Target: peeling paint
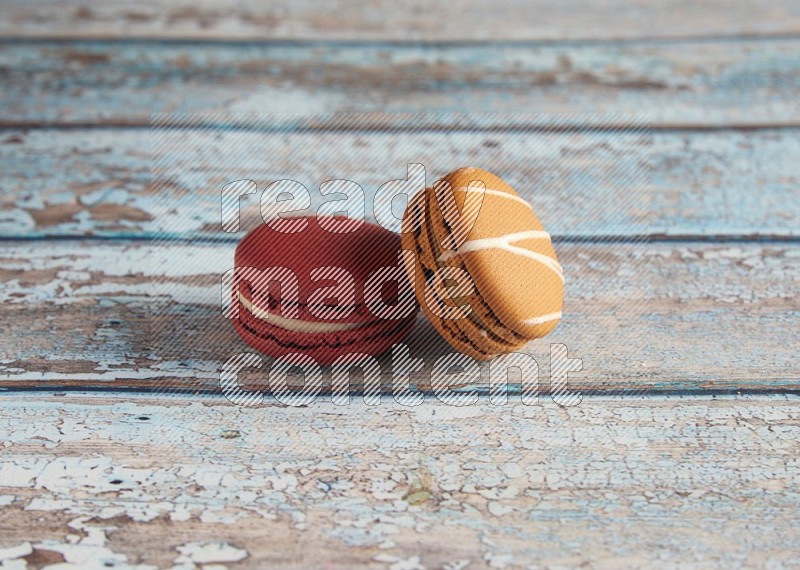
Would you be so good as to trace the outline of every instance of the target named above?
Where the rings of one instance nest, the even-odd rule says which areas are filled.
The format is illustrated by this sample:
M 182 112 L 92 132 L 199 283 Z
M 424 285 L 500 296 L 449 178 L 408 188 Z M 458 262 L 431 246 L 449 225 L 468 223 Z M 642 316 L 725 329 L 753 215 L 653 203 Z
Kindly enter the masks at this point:
M 479 403 L 480 415 L 463 414 L 461 409 L 427 403 L 439 412 L 422 414 L 386 401 L 379 410 L 359 402 L 342 408 L 320 403 L 304 408 L 266 407 L 247 411 L 215 400 L 195 401 L 175 397 L 156 400 L 132 396 L 128 399 L 91 398 L 50 398 L 37 403 L 6 397 L 0 431 L 12 435 L 0 459 L 0 492 L 21 529 L 43 516 L 64 518 L 64 533 L 30 544 L 62 553 L 70 564 L 93 557 L 130 565 L 115 545 L 131 528 L 152 526 L 174 551 L 169 561 L 182 569 L 207 563 L 228 565 L 235 556 L 247 567 L 259 568 L 266 542 L 253 540 L 243 529 L 265 526 L 349 556 L 386 565 L 418 564 L 428 568 L 459 567 L 466 560 L 476 567 L 516 567 L 524 560 L 573 560 L 573 566 L 606 549 L 652 562 L 668 550 L 683 560 L 702 552 L 700 560 L 723 560 L 728 567 L 745 557 L 788 562 L 780 547 L 792 541 L 797 498 L 792 492 L 800 467 L 793 454 L 800 434 L 800 404 L 797 397 L 590 398 L 575 408 L 514 406 L 505 410 Z M 714 531 L 684 533 L 688 521 L 702 521 L 715 519 Z M 206 530 L 188 544 L 179 530 L 183 524 Z M 722 532 L 740 537 L 736 543 L 719 542 Z M 238 430 L 240 437 L 228 440 L 219 435 L 225 430 Z M 170 520 L 177 534 L 162 533 L 164 520 Z M 451 543 L 455 550 L 446 554 L 434 544 Z M 661 546 L 642 550 L 655 536 Z M 584 537 L 579 547 L 574 541 L 576 531 Z M 24 539 L 0 547 L 18 548 Z M 52 433 L 38 428 L 54 424 Z
M 548 340 L 565 344 L 584 361 L 584 371 L 574 375 L 576 388 L 598 390 L 655 389 L 704 389 L 708 387 L 758 387 L 792 388 L 800 372 L 792 339 L 797 337 L 795 300 L 800 294 L 800 258 L 792 256 L 795 244 L 753 245 L 681 244 L 650 244 L 647 254 L 630 246 L 595 244 L 564 244 L 558 249 L 566 272 L 576 277 L 570 280 L 565 319 Z M 164 382 L 191 388 L 218 389 L 218 368 L 230 355 L 247 349 L 231 328 L 221 327 L 219 275 L 228 268 L 232 255 L 230 245 L 186 244 L 176 248 L 139 243 L 92 244 L 55 242 L 45 249 L 38 243 L 16 243 L 0 261 L 0 273 L 8 276 L 0 295 L 9 337 L 15 339 L 13 352 L 0 353 L 0 382 L 17 384 L 53 382 L 155 385 Z M 408 339 L 413 353 L 433 359 L 449 349 L 423 318 Z M 527 350 L 546 361 L 547 343 L 531 343 Z M 175 331 L 192 330 L 192 342 L 184 345 L 175 341 Z M 589 270 L 588 263 L 602 261 L 603 270 Z M 154 323 L 163 327 L 161 338 L 152 335 Z M 752 269 L 754 257 L 762 266 Z
M 192 542 L 176 547 L 180 555 L 175 560 L 175 564 L 189 563 L 204 564 L 220 562 L 237 562 L 245 559 L 248 555 L 246 550 L 234 547 L 227 543 L 223 542 Z

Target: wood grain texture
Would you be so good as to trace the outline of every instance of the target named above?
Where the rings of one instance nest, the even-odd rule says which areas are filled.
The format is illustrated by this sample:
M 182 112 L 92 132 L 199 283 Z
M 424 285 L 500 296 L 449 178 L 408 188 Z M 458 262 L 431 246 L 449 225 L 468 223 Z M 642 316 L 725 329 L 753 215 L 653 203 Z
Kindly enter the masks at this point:
M 133 6 L 120 0 L 111 0 L 98 5 L 82 0 L 65 0 L 57 5 L 41 0 L 7 0 L 0 16 L 0 34 L 27 37 L 120 37 L 251 39 L 303 39 L 467 41 L 504 39 L 558 41 L 584 39 L 646 39 L 685 36 L 744 35 L 800 33 L 800 11 L 795 4 L 779 0 L 714 0 L 698 3 L 682 0 L 671 0 L 655 3 L 644 0 L 597 1 L 571 0 L 555 3 L 542 1 L 500 0 L 489 3 L 473 0 L 460 3 L 458 9 L 431 1 L 400 3 L 380 0 L 366 4 L 341 1 L 327 2 L 322 6 L 315 2 L 282 0 L 264 3 L 253 0 L 194 1 L 182 0 L 145 0 Z
M 176 563 L 260 569 L 265 567 L 476 568 L 581 567 L 599 568 L 672 566 L 710 568 L 795 566 L 798 548 L 797 441 L 800 436 L 800 402 L 793 396 L 726 398 L 592 398 L 575 407 L 479 404 L 465 409 L 429 404 L 409 409 L 384 400 L 379 406 L 315 404 L 305 408 L 267 407 L 248 410 L 214 400 L 152 399 L 111 393 L 103 396 L 40 396 L 36 402 L 3 395 L 0 428 L 6 444 L 0 460 L 0 500 L 4 514 L 0 527 L 0 564 L 23 560 L 35 567 L 56 562 L 109 561 L 115 568 L 166 568 Z
M 635 113 L 647 115 L 656 128 L 800 125 L 800 38 L 745 40 L 538 44 L 476 43 L 430 45 L 365 43 L 203 43 L 66 41 L 3 42 L 0 46 L 0 64 L 5 85 L 0 95 L 0 125 L 83 124 L 148 125 L 151 112 L 315 113 L 339 111 L 431 111 L 577 113 Z
M 796 199 L 800 176 L 800 130 L 653 133 L 651 137 L 612 132 L 564 133 L 475 131 L 387 132 L 225 133 L 189 130 L 160 136 L 156 163 L 151 163 L 151 132 L 137 129 L 4 131 L 0 136 L 0 162 L 4 172 L 0 202 L 0 235 L 5 237 L 42 236 L 147 236 L 159 232 L 177 237 L 220 236 L 220 189 L 229 181 L 250 177 L 262 189 L 271 181 L 287 177 L 304 183 L 319 204 L 319 183 L 340 176 L 360 183 L 368 198 L 386 181 L 405 177 L 408 162 L 425 164 L 429 183 L 457 166 L 468 164 L 488 167 L 504 177 L 532 202 L 551 232 L 564 237 L 587 235 L 719 236 L 796 238 L 800 220 L 800 202 Z M 258 217 L 259 200 L 257 195 L 241 199 L 243 223 Z M 157 166 L 158 185 L 151 185 L 151 165 Z
M 444 3 L 347 3 L 156 0 L 137 2 L 6 0 L 0 12 L 0 284 L 0 567 L 129 568 L 386 568 L 390 570 L 544 567 L 791 567 L 799 565 L 797 440 L 800 435 L 800 246 L 800 162 L 800 5 L 780 0 L 645 1 L 467 2 L 456 10 Z M 285 175 L 312 187 L 335 175 L 355 179 L 370 192 L 415 160 L 429 165 L 431 177 L 462 164 L 486 161 L 508 173 L 551 223 L 568 278 L 567 317 L 549 341 L 564 342 L 585 367 L 569 383 L 586 396 L 577 407 L 560 407 L 544 394 L 538 406 L 522 405 L 514 393 L 507 405 L 444 406 L 428 393 L 424 404 L 410 409 L 386 397 L 374 408 L 355 396 L 349 406 L 333 406 L 327 394 L 306 407 L 286 407 L 268 397 L 260 408 L 235 407 L 218 393 L 219 367 L 224 358 L 247 349 L 219 313 L 219 274 L 231 265 L 233 242 L 218 243 L 220 184 L 246 175 L 262 185 Z M 649 154 L 617 130 L 559 132 L 533 139 L 500 114 L 482 129 L 443 122 L 438 130 L 387 134 L 386 120 L 360 132 L 320 127 L 314 132 L 243 136 L 252 150 L 241 163 L 213 153 L 235 141 L 186 131 L 183 142 L 160 155 L 160 186 L 150 187 L 150 112 L 307 113 L 363 110 L 578 113 L 574 124 L 586 126 L 595 112 L 649 115 L 655 131 Z M 406 342 L 427 368 L 412 380 L 422 389 L 433 359 L 450 350 L 422 320 Z M 652 203 L 632 208 L 624 168 L 652 168 Z M 547 343 L 527 347 L 542 365 L 542 393 L 548 387 Z M 248 371 L 240 379 L 255 391 L 268 387 L 264 371 Z M 580 212 L 600 196 L 614 206 L 591 219 Z M 179 237 L 180 243 L 150 242 L 151 237 Z M 648 245 L 638 242 L 641 232 L 656 238 Z M 387 383 L 390 358 L 380 362 Z M 583 241 L 600 235 L 623 240 Z
M 583 371 L 570 376 L 571 386 L 584 392 L 638 393 L 642 391 L 800 390 L 797 347 L 800 343 L 800 252 L 796 245 L 675 243 L 629 244 L 555 243 L 567 280 L 565 318 L 545 342 L 531 343 L 526 350 L 539 361 L 541 393 L 549 389 L 549 343 L 565 343 L 572 357 L 583 359 Z M 54 386 L 138 387 L 143 389 L 218 390 L 220 364 L 248 349 L 220 313 L 221 274 L 232 267 L 234 244 L 150 244 L 146 242 L 35 242 L 7 243 L 0 264 L 0 279 L 4 282 L 0 317 L 5 327 L 0 354 L 0 386 L 7 388 Z M 424 360 L 425 369 L 411 379 L 420 389 L 430 385 L 430 371 L 436 359 L 452 352 L 423 318 L 405 341 L 413 356 Z M 241 384 L 260 390 L 268 388 L 268 359 L 263 369 L 243 372 Z M 381 358 L 383 379 L 390 387 L 391 357 Z M 302 376 L 290 378 L 291 383 L 302 386 Z

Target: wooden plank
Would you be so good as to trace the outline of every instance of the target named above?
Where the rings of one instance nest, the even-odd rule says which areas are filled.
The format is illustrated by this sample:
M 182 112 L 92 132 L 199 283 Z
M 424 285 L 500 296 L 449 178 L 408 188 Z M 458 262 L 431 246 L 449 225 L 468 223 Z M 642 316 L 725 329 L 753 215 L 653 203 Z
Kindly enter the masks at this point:
M 800 426 L 800 402 L 793 396 L 726 398 L 593 398 L 566 410 L 548 401 L 540 406 L 481 404 L 460 409 L 430 403 L 410 409 L 385 400 L 379 406 L 315 404 L 306 408 L 268 407 L 246 410 L 217 401 L 107 394 L 99 397 L 0 397 L 0 427 L 6 445 L 0 459 L 0 497 L 4 514 L 0 527 L 0 564 L 26 560 L 30 566 L 65 561 L 85 567 L 87 559 L 112 562 L 115 568 L 166 568 L 175 563 L 220 563 L 233 568 L 287 567 L 468 568 L 520 568 L 533 562 L 544 567 L 659 567 L 667 558 L 672 565 L 711 568 L 792 566 L 797 562 L 799 497 L 795 490 L 800 471 L 796 455 Z
M 323 9 L 315 3 L 279 0 L 264 4 L 254 0 L 234 1 L 143 0 L 134 7 L 120 0 L 94 4 L 81 0 L 66 0 L 56 5 L 42 1 L 7 0 L 0 16 L 0 34 L 21 37 L 118 37 L 319 40 L 415 40 L 438 41 L 511 40 L 649 39 L 682 36 L 787 34 L 800 32 L 800 13 L 795 4 L 779 0 L 709 0 L 700 4 L 677 0 L 654 3 L 643 0 L 598 1 L 570 0 L 554 3 L 541 1 L 498 0 L 489 4 L 475 0 L 460 3 L 458 9 L 431 1 L 402 5 L 383 0 L 364 5 L 340 1 L 327 3 Z
M 800 124 L 800 42 L 796 37 L 765 40 L 744 40 L 549 44 L 509 43 L 420 45 L 368 43 L 203 43 L 68 41 L 3 42 L 0 46 L 0 62 L 5 80 L 0 99 L 0 123 L 7 126 L 88 124 L 147 125 L 153 112 L 312 113 L 340 111 L 431 111 L 644 114 L 658 127 L 783 126 Z
M 658 391 L 800 390 L 797 348 L 800 343 L 800 252 L 796 244 L 711 244 L 695 242 L 638 244 L 556 243 L 556 247 L 567 277 L 565 319 L 545 341 L 530 344 L 526 350 L 540 362 L 542 392 L 549 386 L 549 343 L 566 343 L 572 357 L 583 359 L 583 371 L 570 376 L 571 386 L 584 392 L 627 393 Z M 218 390 L 220 364 L 247 348 L 220 313 L 220 275 L 232 266 L 234 244 L 150 244 L 146 242 L 29 242 L 7 242 L 0 263 L 0 280 L 4 281 L 0 319 L 4 326 L 0 363 L 0 387 L 13 388 L 48 386 L 140 387 L 145 389 Z M 429 383 L 429 371 L 436 359 L 452 351 L 422 318 L 406 341 L 412 356 L 423 358 L 426 369 L 412 380 L 422 389 Z M 244 373 L 241 381 L 257 390 L 267 387 L 269 360 L 263 370 Z M 381 359 L 383 379 L 390 381 L 391 357 Z M 302 376 L 291 379 L 302 386 Z
M 319 199 L 318 185 L 338 176 L 359 182 L 369 199 L 385 181 L 406 177 L 406 164 L 416 161 L 426 166 L 428 183 L 459 165 L 472 164 L 496 170 L 533 203 L 551 232 L 565 237 L 587 235 L 632 235 L 644 232 L 650 235 L 797 238 L 800 219 L 800 202 L 795 197 L 800 178 L 800 129 L 752 131 L 653 133 L 651 137 L 622 132 L 561 133 L 466 130 L 403 132 L 355 131 L 264 133 L 203 130 L 169 131 L 156 139 L 158 187 L 151 186 L 151 132 L 135 129 L 9 130 L 0 135 L 0 157 L 4 174 L 4 193 L 0 200 L 0 236 L 147 236 L 161 231 L 176 237 L 220 236 L 219 191 L 228 181 L 251 177 L 262 189 L 271 181 L 286 178 L 298 179 Z M 243 223 L 258 217 L 258 195 L 242 199 Z

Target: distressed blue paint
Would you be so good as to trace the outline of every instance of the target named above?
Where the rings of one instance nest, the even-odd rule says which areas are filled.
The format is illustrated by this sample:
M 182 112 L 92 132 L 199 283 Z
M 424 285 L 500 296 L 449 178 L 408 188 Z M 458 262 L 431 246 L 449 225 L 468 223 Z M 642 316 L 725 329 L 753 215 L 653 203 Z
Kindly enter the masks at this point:
M 576 244 L 559 246 L 559 255 L 569 279 L 564 321 L 544 342 L 534 342 L 525 349 L 543 365 L 542 386 L 546 386 L 549 342 L 564 342 L 573 357 L 583 358 L 584 372 L 574 375 L 572 386 L 585 392 L 638 394 L 655 391 L 800 390 L 796 345 L 800 344 L 799 313 L 792 301 L 799 295 L 800 255 L 797 245 L 718 245 L 702 243 L 658 244 L 644 248 L 623 244 Z M 0 385 L 166 387 L 216 390 L 220 363 L 246 348 L 220 315 L 219 276 L 233 265 L 233 244 L 175 244 L 156 246 L 139 242 L 116 243 L 65 241 L 7 244 L 0 271 L 9 276 L 2 290 L 2 319 L 13 342 L 0 357 Z M 406 341 L 413 355 L 425 358 L 426 365 L 452 351 L 423 318 Z M 167 331 L 190 331 L 192 341 L 185 344 Z M 388 356 L 381 359 L 385 374 L 391 369 Z
M 52 42 L 0 43 L 0 65 L 7 70 L 6 85 L 0 96 L 0 121 L 122 121 L 146 124 L 151 112 L 226 110 L 256 112 L 314 112 L 340 110 L 408 111 L 421 109 L 450 111 L 631 112 L 650 114 L 655 125 L 783 124 L 800 122 L 800 38 L 767 40 L 685 41 L 654 43 L 526 44 L 502 43 L 422 45 L 409 44 L 243 43 Z
M 271 181 L 286 177 L 301 180 L 317 198 L 319 183 L 335 175 L 358 181 L 369 197 L 381 183 L 404 175 L 406 162 L 423 162 L 429 181 L 460 164 L 502 165 L 501 174 L 532 202 L 551 232 L 565 241 L 606 236 L 636 237 L 644 234 L 685 238 L 713 236 L 731 239 L 797 239 L 800 226 L 800 200 L 796 200 L 800 179 L 800 129 L 766 130 L 754 132 L 654 133 L 649 144 L 631 145 L 632 136 L 624 132 L 546 135 L 539 133 L 487 132 L 482 131 L 406 133 L 364 132 L 276 133 L 241 133 L 186 132 L 184 145 L 159 153 L 159 163 L 174 184 L 155 192 L 149 191 L 151 133 L 139 129 L 37 130 L 26 132 L 7 131 L 6 137 L 20 142 L 0 145 L 0 162 L 3 166 L 2 191 L 14 198 L 0 215 L 0 238 L 102 235 L 110 238 L 229 239 L 236 237 L 219 233 L 218 189 L 227 181 L 252 177 L 262 189 Z M 648 162 L 651 186 L 630 186 L 631 175 L 616 163 L 620 155 Z M 258 195 L 242 199 L 242 209 L 258 218 Z M 226 141 L 248 141 L 253 145 L 235 154 L 226 150 Z M 66 214 L 36 224 L 31 215 L 66 210 Z M 99 206 L 128 208 L 110 216 L 94 211 Z M 649 196 L 650 206 L 628 205 L 635 196 Z M 221 152 L 209 160 L 212 147 Z

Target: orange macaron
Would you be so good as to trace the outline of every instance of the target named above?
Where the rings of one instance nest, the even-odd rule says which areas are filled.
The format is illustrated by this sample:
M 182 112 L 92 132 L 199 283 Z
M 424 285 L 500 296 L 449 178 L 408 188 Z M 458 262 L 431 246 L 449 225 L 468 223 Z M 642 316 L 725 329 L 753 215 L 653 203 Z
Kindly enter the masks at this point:
M 403 218 L 402 247 L 415 253 L 406 257 L 406 268 L 421 306 L 437 330 L 454 348 L 479 360 L 518 350 L 531 340 L 543 337 L 554 329 L 562 317 L 564 276 L 549 235 L 527 201 L 499 177 L 482 169 L 465 167 L 450 173 L 411 199 Z

